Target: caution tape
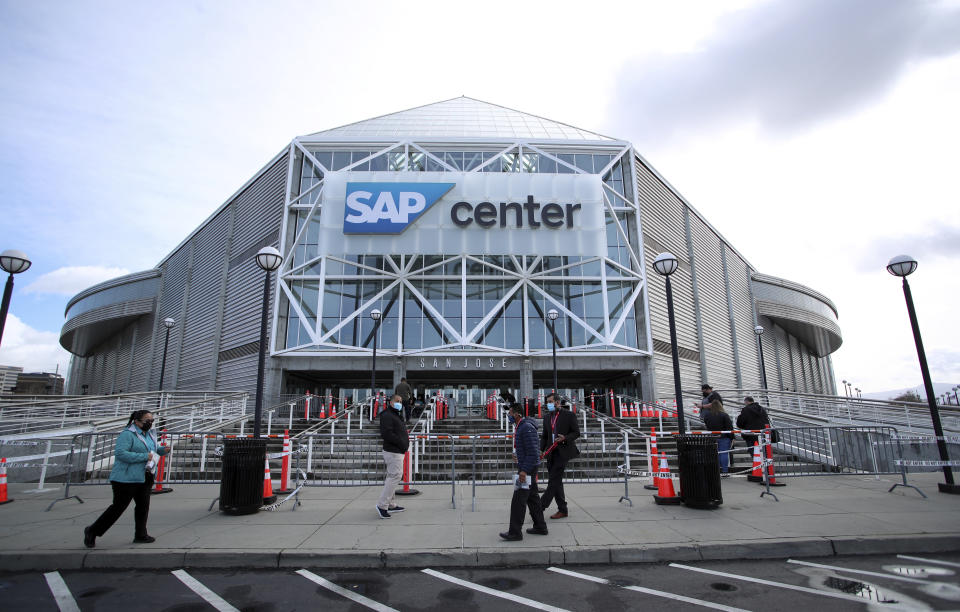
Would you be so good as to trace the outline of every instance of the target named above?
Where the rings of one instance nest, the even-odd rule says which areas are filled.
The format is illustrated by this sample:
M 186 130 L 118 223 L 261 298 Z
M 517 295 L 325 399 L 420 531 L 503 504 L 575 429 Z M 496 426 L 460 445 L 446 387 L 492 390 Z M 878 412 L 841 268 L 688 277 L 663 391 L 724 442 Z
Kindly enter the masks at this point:
M 960 460 L 949 460 L 945 461 L 941 460 L 905 460 L 899 459 L 894 461 L 895 465 L 911 467 L 951 467 L 960 466 Z
M 42 467 L 69 467 L 69 464 L 47 463 L 45 464 L 42 462 L 35 463 L 31 462 L 7 462 L 2 465 L 8 468 L 19 468 Z
M 293 497 L 296 496 L 306 483 L 307 474 L 301 470 L 298 470 L 300 478 L 295 489 L 292 491 L 281 500 L 273 504 L 266 506 L 262 506 L 260 510 L 271 511 L 277 511 L 282 505 Z
M 44 445 L 50 441 L 33 442 L 29 441 L 19 441 L 15 440 L 9 441 L 4 441 L 0 440 L 0 446 L 37 446 Z

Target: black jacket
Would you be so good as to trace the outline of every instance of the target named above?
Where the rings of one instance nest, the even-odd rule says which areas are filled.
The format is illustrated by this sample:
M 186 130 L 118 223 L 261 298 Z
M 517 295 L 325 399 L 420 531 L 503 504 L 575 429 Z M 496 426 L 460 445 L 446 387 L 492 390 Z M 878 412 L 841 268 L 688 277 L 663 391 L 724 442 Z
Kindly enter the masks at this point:
M 737 425 L 739 429 L 756 430 L 764 429 L 766 425 L 770 423 L 769 417 L 766 411 L 760 404 L 753 402 L 743 408 L 737 418 Z
M 399 412 L 391 406 L 382 410 L 379 415 L 380 432 L 383 442 L 383 450 L 388 452 L 397 453 L 405 453 L 409 446 L 409 438 L 406 426 L 400 412 Z
M 704 410 L 701 414 L 705 425 L 705 429 L 712 431 L 728 431 L 733 429 L 733 425 L 731 417 L 726 412 L 722 412 L 710 410 Z M 721 437 L 732 439 L 735 437 L 731 432 L 727 434 L 721 434 Z
M 552 445 L 554 433 L 565 436 L 565 440 L 556 447 L 547 458 L 554 456 L 566 461 L 579 457 L 580 453 L 574 441 L 580 436 L 579 425 L 576 416 L 568 410 L 558 409 L 552 413 L 548 412 L 544 415 L 540 447 L 542 452 Z M 554 432 L 553 425 L 554 417 L 556 417 L 556 431 Z

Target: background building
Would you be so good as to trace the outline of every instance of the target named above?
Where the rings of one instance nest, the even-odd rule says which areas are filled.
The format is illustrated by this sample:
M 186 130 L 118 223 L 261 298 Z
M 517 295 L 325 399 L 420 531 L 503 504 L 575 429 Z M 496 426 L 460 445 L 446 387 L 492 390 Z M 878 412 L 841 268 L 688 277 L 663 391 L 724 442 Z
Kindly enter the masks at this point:
M 41 372 L 39 373 L 23 373 L 19 374 L 14 392 L 18 395 L 62 395 L 64 392 L 64 378 L 58 374 L 54 373 Z
M 835 393 L 830 355 L 842 343 L 835 307 L 826 297 L 797 283 L 760 274 L 626 142 L 469 98 L 458 98 L 296 138 L 153 269 L 109 281 L 83 291 L 69 301 L 60 343 L 73 353 L 69 391 L 95 394 L 154 389 L 159 384 L 166 318 L 173 318 L 164 384 L 166 388 L 252 390 L 255 384 L 263 274 L 253 260 L 260 247 L 276 246 L 284 255 L 271 302 L 267 397 L 309 391 L 363 396 L 369 386 L 374 326 L 369 314 L 375 307 L 384 313 L 377 331 L 377 385 L 390 389 L 403 374 L 421 391 L 445 389 L 461 402 L 476 403 L 490 390 L 507 387 L 523 397 L 552 386 L 551 348 L 556 341 L 561 387 L 578 392 L 611 388 L 652 399 L 674 395 L 663 280 L 648 265 L 660 251 L 670 250 L 681 262 L 673 281 L 684 389 L 696 389 L 705 378 L 716 387 L 761 388 L 761 373 L 755 325 L 760 324 L 769 387 L 819 393 Z M 552 336 L 546 314 L 551 308 L 560 312 Z
M 18 366 L 0 366 L 0 393 L 11 393 L 14 386 L 16 386 L 18 376 L 23 370 L 23 368 Z

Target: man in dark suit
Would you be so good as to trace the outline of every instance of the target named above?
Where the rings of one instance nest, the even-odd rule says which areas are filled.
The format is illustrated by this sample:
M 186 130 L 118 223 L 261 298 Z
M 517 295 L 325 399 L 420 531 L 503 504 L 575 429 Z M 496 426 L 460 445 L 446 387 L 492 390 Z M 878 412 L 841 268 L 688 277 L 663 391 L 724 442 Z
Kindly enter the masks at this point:
M 549 482 L 541 498 L 541 505 L 544 510 L 556 499 L 558 511 L 549 517 L 553 519 L 567 518 L 568 508 L 563 486 L 563 475 L 568 462 L 578 457 L 580 453 L 575 443 L 580 434 L 579 426 L 575 415 L 565 407 L 560 406 L 556 394 L 552 393 L 546 397 L 547 412 L 544 416 L 540 446 L 542 452 L 554 447 L 547 456 L 547 465 Z

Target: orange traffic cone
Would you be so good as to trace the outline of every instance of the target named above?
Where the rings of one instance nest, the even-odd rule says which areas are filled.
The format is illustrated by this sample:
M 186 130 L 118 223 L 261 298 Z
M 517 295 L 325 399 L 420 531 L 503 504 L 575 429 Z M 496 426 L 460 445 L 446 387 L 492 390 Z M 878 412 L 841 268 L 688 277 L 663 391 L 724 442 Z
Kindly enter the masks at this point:
M 764 434 L 765 444 L 765 453 L 768 464 L 767 467 L 767 475 L 768 477 L 767 482 L 769 486 L 785 486 L 785 483 L 778 483 L 775 478 L 774 470 L 774 466 L 771 441 L 769 434 Z M 765 429 L 770 430 L 770 425 L 767 424 Z
M 754 449 L 752 469 L 751 474 L 747 476 L 748 481 L 755 482 L 763 482 L 761 449 L 760 451 L 759 442 L 754 442 Z
M 263 490 L 263 504 L 265 505 L 274 503 L 276 500 L 276 495 L 274 495 L 272 488 L 272 483 L 269 464 L 269 460 L 265 459 L 265 472 Z
M 682 499 L 676 495 L 673 484 L 672 476 L 670 473 L 665 453 L 661 453 L 660 460 L 659 475 L 657 479 L 658 490 L 658 494 L 654 495 L 654 500 L 657 505 L 673 505 L 682 503 Z
M 15 501 L 12 499 L 8 499 L 7 484 L 7 477 L 6 458 L 2 458 L 0 461 L 0 505 L 9 503 Z

